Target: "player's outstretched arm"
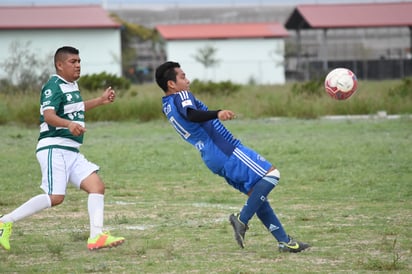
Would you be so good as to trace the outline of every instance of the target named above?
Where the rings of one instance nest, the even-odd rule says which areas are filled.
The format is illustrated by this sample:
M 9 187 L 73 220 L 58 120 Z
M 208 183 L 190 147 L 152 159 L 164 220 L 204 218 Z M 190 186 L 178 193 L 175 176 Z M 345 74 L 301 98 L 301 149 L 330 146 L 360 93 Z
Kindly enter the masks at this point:
M 85 111 L 86 111 L 99 106 L 114 102 L 116 95 L 114 89 L 111 88 L 113 87 L 108 87 L 103 93 L 101 96 L 93 99 L 88 100 L 84 102 L 85 107 Z

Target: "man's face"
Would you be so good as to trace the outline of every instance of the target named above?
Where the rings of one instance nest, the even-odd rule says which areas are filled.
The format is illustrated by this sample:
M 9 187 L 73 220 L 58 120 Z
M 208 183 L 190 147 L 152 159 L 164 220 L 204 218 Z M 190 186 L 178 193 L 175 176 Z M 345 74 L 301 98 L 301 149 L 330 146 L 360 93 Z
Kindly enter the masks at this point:
M 57 73 L 67 81 L 72 82 L 76 81 L 80 76 L 80 60 L 81 62 L 79 55 L 73 54 L 65 54 L 57 63 Z
M 182 69 L 180 68 L 175 68 L 176 74 L 177 72 L 176 78 L 176 82 L 170 81 L 168 82 L 172 85 L 170 87 L 173 91 L 178 92 L 185 90 L 187 91 L 189 90 L 190 82 L 186 77 L 186 75 Z

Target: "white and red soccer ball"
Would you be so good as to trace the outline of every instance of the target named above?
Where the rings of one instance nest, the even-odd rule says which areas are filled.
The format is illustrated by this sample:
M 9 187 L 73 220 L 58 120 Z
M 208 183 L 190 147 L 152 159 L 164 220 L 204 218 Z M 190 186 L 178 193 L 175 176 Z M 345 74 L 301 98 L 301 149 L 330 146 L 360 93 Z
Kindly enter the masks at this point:
M 357 77 L 350 69 L 344 68 L 335 68 L 327 74 L 325 79 L 324 86 L 326 91 L 333 99 L 340 100 L 345 100 L 352 96 L 356 92 L 358 85 Z

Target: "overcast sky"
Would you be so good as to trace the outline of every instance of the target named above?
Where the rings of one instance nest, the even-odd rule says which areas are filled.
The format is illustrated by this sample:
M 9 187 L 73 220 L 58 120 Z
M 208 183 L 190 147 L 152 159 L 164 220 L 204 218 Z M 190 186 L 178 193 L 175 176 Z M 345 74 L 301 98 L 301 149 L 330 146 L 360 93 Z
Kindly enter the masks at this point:
M 76 4 L 103 4 L 107 6 L 142 5 L 176 5 L 180 6 L 187 5 L 205 5 L 206 3 L 209 5 L 243 5 L 247 4 L 258 5 L 267 5 L 271 4 L 288 5 L 305 4 L 328 3 L 348 3 L 371 2 L 412 2 L 412 0 L 408 1 L 396 0 L 345 0 L 205 0 L 201 1 L 197 0 L 69 0 L 71 1 L 63 0 L 0 0 L 0 5 L 56 5 L 63 4 L 61 5 Z

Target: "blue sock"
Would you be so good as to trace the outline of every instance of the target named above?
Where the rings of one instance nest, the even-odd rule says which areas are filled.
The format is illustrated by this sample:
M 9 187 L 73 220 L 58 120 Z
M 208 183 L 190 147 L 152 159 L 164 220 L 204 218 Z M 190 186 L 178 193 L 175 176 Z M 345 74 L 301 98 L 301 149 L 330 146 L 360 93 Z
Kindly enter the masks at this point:
M 240 213 L 239 220 L 243 222 L 243 223 L 247 225 L 249 221 L 253 216 L 257 212 L 261 206 L 266 200 L 267 196 L 274 187 L 278 183 L 279 179 L 273 176 L 266 176 L 259 180 L 255 185 L 246 203 L 242 209 Z
M 280 221 L 273 210 L 268 201 L 265 201 L 256 213 L 258 217 L 265 226 L 277 240 L 279 242 L 284 242 L 288 243 L 289 241 L 289 237 L 285 231 Z

